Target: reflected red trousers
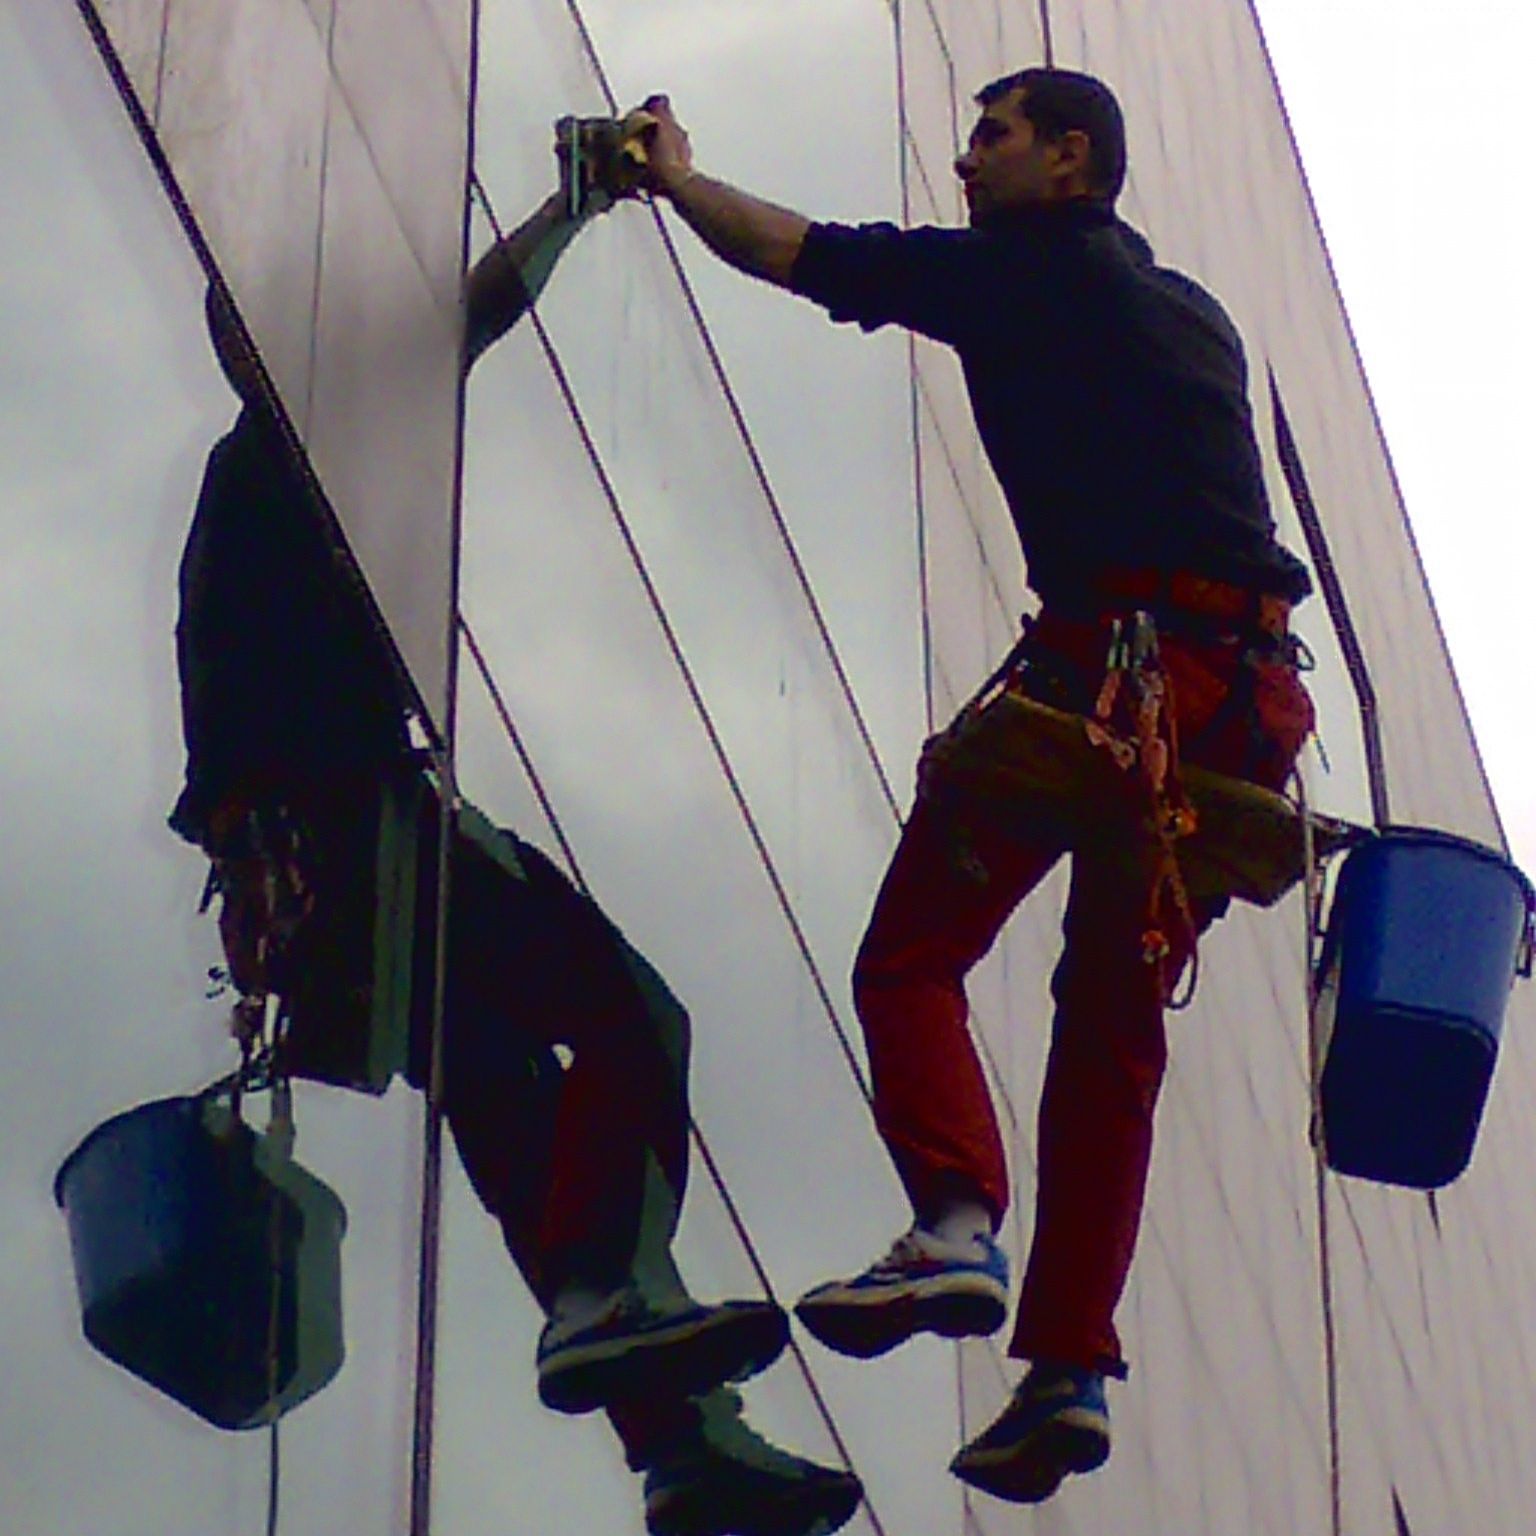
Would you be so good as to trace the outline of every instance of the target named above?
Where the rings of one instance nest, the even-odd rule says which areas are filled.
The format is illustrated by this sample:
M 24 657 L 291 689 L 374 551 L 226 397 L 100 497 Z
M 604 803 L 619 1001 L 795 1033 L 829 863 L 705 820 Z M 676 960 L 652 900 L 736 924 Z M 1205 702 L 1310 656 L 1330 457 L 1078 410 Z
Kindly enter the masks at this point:
M 1125 1369 L 1113 1320 L 1135 1249 L 1152 1146 L 1154 1110 L 1166 1063 L 1163 981 L 1171 983 L 1190 959 L 1191 939 L 1171 923 L 1165 972 L 1141 957 L 1149 894 L 1108 862 L 1076 854 L 1064 924 L 1064 946 L 1051 983 L 1055 1010 L 1039 1116 L 1035 1228 L 1010 1350 L 1015 1357 L 1059 1361 L 1123 1376 Z M 968 1023 L 965 975 L 988 951 L 1011 913 L 1063 856 L 1063 847 L 1019 839 L 989 821 L 985 806 L 964 807 L 965 859 L 956 858 L 954 807 L 939 808 L 919 797 L 888 869 L 854 968 L 854 996 L 872 1067 L 876 1122 L 920 1218 L 955 1197 L 980 1198 L 999 1223 L 1009 1201 L 1006 1164 L 996 1116 Z M 1193 640 L 1164 634 L 1161 651 L 1186 760 L 1279 789 L 1313 725 L 1313 708 L 1294 666 L 1278 651 L 1258 652 L 1237 638 Z M 1096 688 L 1107 650 L 1108 625 L 1041 616 L 1035 631 L 1037 654 L 1061 661 Z M 1193 913 L 1197 930 L 1208 926 L 1225 906 L 1217 902 Z
M 689 1296 L 671 1254 L 688 1175 L 690 1021 L 680 1001 L 602 911 L 534 846 L 487 825 L 482 836 L 452 834 L 441 1102 L 465 1171 L 484 1208 L 499 1222 L 509 1253 L 545 1312 L 568 1282 L 602 1291 L 632 1282 L 656 1305 Z M 291 977 L 310 1006 L 295 1010 L 287 1064 L 296 1075 L 327 1079 L 328 1039 L 355 990 L 373 985 L 373 887 L 368 873 L 377 842 L 377 780 L 367 776 L 288 788 L 283 801 L 306 827 L 306 881 L 327 917 Z M 425 1089 L 431 1070 L 431 1003 L 435 992 L 439 802 L 427 789 L 422 794 L 408 1082 Z M 647 1467 L 661 1450 L 698 1431 L 704 1400 L 661 1395 L 609 1407 L 632 1468 Z M 252 895 L 265 887 L 260 861 L 230 865 L 219 922 L 232 972 L 244 991 L 259 992 L 266 982 L 254 961 L 265 912 Z M 365 890 L 361 928 L 334 922 L 353 887 Z M 570 1048 L 564 1065 L 555 1047 Z

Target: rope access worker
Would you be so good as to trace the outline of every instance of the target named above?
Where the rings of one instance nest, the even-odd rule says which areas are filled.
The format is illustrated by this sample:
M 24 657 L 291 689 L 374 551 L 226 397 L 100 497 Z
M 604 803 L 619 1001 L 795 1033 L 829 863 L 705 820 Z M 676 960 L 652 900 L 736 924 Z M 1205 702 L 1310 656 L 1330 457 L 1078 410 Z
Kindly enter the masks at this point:
M 469 834 L 467 807 L 453 834 L 443 1055 L 443 1105 L 468 1176 L 548 1319 L 537 1348 L 538 1389 L 545 1405 L 567 1414 L 606 1408 L 633 1470 L 644 1471 L 646 1524 L 657 1536 L 824 1536 L 850 1519 L 862 1493 L 857 1478 L 777 1449 L 748 1428 L 733 1383 L 766 1368 L 785 1346 L 788 1321 L 771 1300 L 702 1305 L 688 1294 L 670 1254 L 688 1171 L 688 1016 L 657 973 L 541 852 L 508 830 Z M 210 287 L 209 321 L 216 352 L 243 405 L 232 431 L 212 450 L 181 566 L 177 643 L 188 764 L 171 826 L 210 854 L 231 978 L 243 994 L 279 993 L 290 1016 L 281 1066 L 294 1074 L 333 1080 L 342 1034 L 367 1004 L 372 906 L 347 918 L 351 892 L 371 887 L 381 783 L 414 788 L 420 845 L 408 1079 L 419 1088 L 429 1080 L 439 799 L 409 741 L 401 694 L 366 600 L 338 554 L 320 506 L 267 398 L 259 368 L 227 306 Z M 577 209 L 562 191 L 479 261 L 466 290 L 467 356 L 474 358 L 526 312 L 572 235 L 609 201 L 593 191 Z M 262 946 L 272 930 L 274 869 L 305 911 L 276 975 Z
M 979 433 L 1014 519 L 1040 609 L 1010 661 L 1009 687 L 1086 716 L 1105 695 L 1112 640 L 1151 617 L 1185 758 L 1275 790 L 1283 785 L 1314 721 L 1286 615 L 1311 589 L 1306 568 L 1276 542 L 1252 424 L 1241 339 L 1219 303 L 1188 277 L 1157 265 L 1146 241 L 1114 212 L 1127 161 L 1121 109 L 1104 83 L 1076 72 L 1037 67 L 997 80 L 978 93 L 979 116 L 956 166 L 969 213 L 967 230 L 817 223 L 701 174 L 666 97 L 653 98 L 648 183 L 730 265 L 813 300 L 868 331 L 894 323 L 956 349 Z M 999 829 L 985 806 L 933 802 L 919 793 L 879 893 L 852 975 L 855 1003 L 868 1047 L 876 1122 L 915 1212 L 915 1225 L 869 1270 L 813 1289 L 796 1308 L 807 1328 L 832 1347 L 860 1357 L 882 1353 L 918 1331 L 989 1335 L 1006 1319 L 1009 1267 L 994 1239 L 1010 1197 L 998 1123 L 968 1025 L 965 980 L 1017 906 L 1066 851 L 1060 838 Z M 1126 1373 L 1113 1316 L 1125 1285 L 1140 1222 L 1156 1098 L 1165 1067 L 1164 1008 L 1198 934 L 1226 905 L 1205 900 L 1166 927 L 1161 956 L 1148 955 L 1148 891 L 1126 862 L 1075 852 L 1039 1122 L 1035 1228 L 1009 1353 L 1032 1364 L 996 1423 L 958 1452 L 951 1469 L 969 1484 L 1018 1503 L 1049 1498 L 1067 1474 L 1095 1469 L 1110 1452 L 1104 1377 Z

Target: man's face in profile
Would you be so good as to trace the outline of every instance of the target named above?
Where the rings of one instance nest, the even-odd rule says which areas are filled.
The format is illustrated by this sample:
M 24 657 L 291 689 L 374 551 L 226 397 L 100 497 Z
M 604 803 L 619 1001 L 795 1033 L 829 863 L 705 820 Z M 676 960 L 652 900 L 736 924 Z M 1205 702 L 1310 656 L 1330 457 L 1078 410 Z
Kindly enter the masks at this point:
M 970 135 L 966 150 L 957 158 L 954 168 L 961 181 L 972 227 L 981 227 L 1000 212 L 1064 199 L 1081 193 L 1080 175 L 1086 168 L 1089 140 L 1081 131 L 1073 130 L 1054 138 L 1043 136 L 1022 112 L 1026 89 L 1018 87 L 984 107 Z

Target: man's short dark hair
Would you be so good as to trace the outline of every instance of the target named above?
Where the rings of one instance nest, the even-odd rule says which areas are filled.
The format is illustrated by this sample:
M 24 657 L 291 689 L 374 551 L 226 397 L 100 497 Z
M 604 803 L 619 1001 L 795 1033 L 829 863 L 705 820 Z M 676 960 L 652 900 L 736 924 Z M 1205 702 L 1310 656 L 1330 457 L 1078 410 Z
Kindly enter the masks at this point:
M 1083 73 L 1043 66 L 1025 69 L 993 81 L 977 93 L 976 100 L 981 107 L 989 106 L 1022 88 L 1021 113 L 1043 137 L 1054 139 L 1074 130 L 1084 132 L 1090 143 L 1088 173 L 1092 194 L 1112 202 L 1119 194 L 1125 181 L 1127 160 L 1123 114 L 1114 93 L 1101 80 Z

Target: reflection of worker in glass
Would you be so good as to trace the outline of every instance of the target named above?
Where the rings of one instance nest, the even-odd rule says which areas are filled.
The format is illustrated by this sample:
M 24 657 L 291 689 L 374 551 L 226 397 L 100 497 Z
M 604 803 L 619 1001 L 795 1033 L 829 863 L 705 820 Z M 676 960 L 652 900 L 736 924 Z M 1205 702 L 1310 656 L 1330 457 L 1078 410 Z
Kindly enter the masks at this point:
M 1004 674 L 1016 689 L 1089 715 L 1121 687 L 1162 688 L 1187 759 L 1273 788 L 1282 785 L 1313 719 L 1287 634 L 1287 610 L 1310 590 L 1304 567 L 1276 543 L 1248 404 L 1242 343 L 1220 304 L 1188 278 L 1155 265 L 1149 245 L 1113 211 L 1127 165 L 1121 111 L 1103 83 L 1073 72 L 1036 68 L 988 85 L 967 147 L 955 163 L 970 213 L 968 230 L 817 224 L 700 174 L 665 98 L 652 99 L 649 182 L 721 258 L 869 329 L 893 322 L 956 348 L 964 368 L 977 426 L 1011 510 L 1042 608 Z M 998 1421 L 957 1455 L 953 1470 L 973 1485 L 1018 1502 L 1048 1498 L 1066 1474 L 1099 1466 L 1110 1450 L 1103 1377 L 1125 1372 L 1112 1318 L 1125 1284 L 1139 1227 L 1157 1093 L 1165 1066 L 1164 1006 L 1201 930 L 1225 905 L 1214 900 L 1154 921 L 1146 879 L 1127 873 L 1123 847 L 1117 860 L 1075 855 L 1063 954 L 1052 983 L 1057 1010 L 1040 1113 L 1036 1226 L 1010 1351 L 1033 1365 Z M 854 971 L 854 996 L 869 1048 L 877 1123 L 913 1204 L 917 1222 L 886 1257 L 855 1278 L 818 1287 L 797 1308 L 803 1322 L 835 1349 L 872 1356 L 921 1331 L 990 1334 L 1006 1317 L 1008 1269 L 994 1238 L 1009 1197 L 997 1119 L 968 1029 L 964 981 L 1014 910 L 1065 851 L 1058 836 L 1010 837 L 983 806 L 919 794 L 877 901 Z M 1128 667 L 1115 635 L 1151 636 L 1139 609 L 1155 620 L 1158 649 Z
M 540 1399 L 563 1413 L 607 1409 L 634 1469 L 644 1471 L 647 1527 L 659 1536 L 821 1536 L 849 1519 L 861 1494 L 856 1478 L 777 1450 L 745 1426 L 739 1397 L 727 1386 L 770 1365 L 788 1337 L 784 1313 L 768 1300 L 699 1305 L 686 1291 L 670 1255 L 687 1173 L 689 1020 L 681 1005 L 606 917 L 535 848 L 464 809 L 452 842 L 442 1102 L 468 1175 L 548 1317 L 537 1351 Z M 344 1082 L 385 971 L 372 941 L 385 802 L 411 807 L 404 825 L 419 832 L 408 1078 L 419 1087 L 428 1080 L 438 799 L 408 740 L 400 693 L 375 623 L 264 393 L 258 368 L 227 306 L 210 290 L 209 319 L 217 352 L 244 405 L 234 429 L 213 449 L 181 566 L 177 638 L 188 763 L 172 826 L 212 856 L 231 975 L 243 994 L 280 994 L 290 1017 L 281 1061 L 297 1074 Z M 467 285 L 468 352 L 475 355 L 517 321 L 598 199 L 572 210 L 567 189 L 481 259 Z

